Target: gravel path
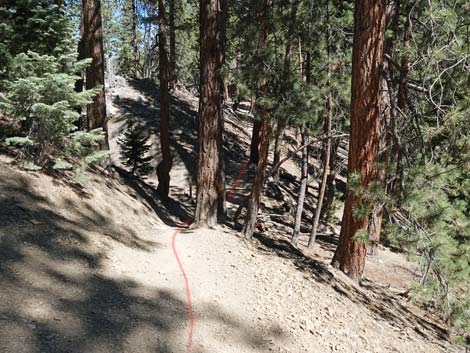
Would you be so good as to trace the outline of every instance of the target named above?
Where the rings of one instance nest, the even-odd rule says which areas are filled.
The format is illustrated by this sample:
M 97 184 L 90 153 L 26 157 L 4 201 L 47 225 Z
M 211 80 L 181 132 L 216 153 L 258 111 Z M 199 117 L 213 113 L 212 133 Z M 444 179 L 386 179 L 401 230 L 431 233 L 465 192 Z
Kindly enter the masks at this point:
M 54 178 L 41 174 L 21 171 L 11 166 L 11 158 L 0 155 L 0 352 L 15 353 L 179 353 L 187 351 L 190 328 L 185 283 L 172 249 L 172 240 L 176 226 L 189 217 L 193 206 L 187 198 L 194 150 L 191 146 L 194 136 L 178 131 L 182 145 L 173 147 L 177 153 L 172 178 L 174 203 L 164 206 L 153 193 L 154 181 L 151 176 L 145 184 L 128 177 L 123 171 L 92 174 L 90 180 L 79 184 L 64 178 Z M 411 275 L 400 267 L 404 260 L 396 261 L 400 256 L 384 250 L 376 259 L 369 261 L 366 286 L 357 288 L 328 266 L 331 248 L 318 246 L 314 253 L 304 254 L 284 240 L 288 229 L 273 221 L 268 232 L 249 243 L 239 238 L 239 233 L 228 227 L 212 229 L 185 229 L 178 234 L 175 245 L 188 279 L 194 315 L 194 327 L 191 349 L 193 353 L 322 352 L 364 353 L 413 352 L 419 353 L 460 352 L 439 336 L 441 324 L 386 288 L 388 284 L 397 287 L 401 278 Z M 155 119 L 155 111 L 146 108 L 154 105 L 155 92 L 145 96 L 138 92 L 143 83 L 135 83 L 131 88 L 123 81 L 116 91 L 121 105 L 127 108 L 127 119 L 137 109 L 148 119 Z M 228 166 L 228 185 L 232 184 L 244 161 L 240 158 Z M 110 130 L 113 146 L 121 128 L 118 115 Z M 234 128 L 227 137 L 235 152 L 238 130 Z M 194 110 L 194 102 L 182 98 L 179 106 Z M 182 127 L 191 128 L 191 117 Z M 239 188 L 246 192 L 245 180 Z M 114 105 L 112 113 L 119 114 Z
M 185 352 L 188 344 L 189 324 L 184 281 L 172 250 L 171 243 L 175 227 L 164 224 L 145 200 L 117 179 L 93 177 L 80 192 L 47 176 L 15 170 L 8 165 L 9 160 L 2 157 L 0 161 L 0 256 L 0 352 L 17 353 L 80 353 L 129 352 L 148 353 Z M 348 287 L 339 274 L 331 271 L 325 264 L 272 249 L 258 242 L 246 243 L 231 228 L 219 228 L 212 230 L 183 230 L 176 239 L 176 248 L 189 279 L 194 315 L 193 353 L 293 352 L 451 352 L 451 348 L 446 342 L 433 337 L 433 330 L 417 319 L 404 303 L 393 297 L 376 298 L 377 294 Z

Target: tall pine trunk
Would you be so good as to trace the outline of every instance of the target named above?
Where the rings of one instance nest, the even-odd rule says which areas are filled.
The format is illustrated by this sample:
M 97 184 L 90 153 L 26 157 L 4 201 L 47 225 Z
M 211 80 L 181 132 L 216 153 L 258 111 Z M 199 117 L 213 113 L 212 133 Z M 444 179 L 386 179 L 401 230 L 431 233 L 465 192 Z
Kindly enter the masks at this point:
M 166 21 L 165 0 L 158 0 L 159 26 L 158 34 L 159 52 L 159 81 L 160 85 L 159 89 L 160 93 L 160 140 L 162 160 L 157 167 L 158 186 L 157 191 L 163 199 L 167 199 L 169 196 L 170 184 L 170 172 L 173 162 L 170 149 L 169 120 L 169 103 L 168 80 L 168 57 L 166 47 Z
M 84 57 L 91 58 L 92 60 L 91 64 L 87 67 L 85 77 L 85 85 L 86 89 L 91 89 L 101 85 L 101 89 L 93 99 L 93 103 L 87 105 L 87 126 L 89 130 L 101 128 L 105 131 L 105 139 L 99 143 L 100 149 L 109 149 L 107 128 L 106 109 L 104 67 L 104 58 L 101 11 L 101 0 L 82 0 L 82 13 L 83 29 L 82 46 Z
M 308 146 L 302 150 L 301 169 L 301 175 L 300 188 L 297 202 L 293 233 L 292 236 L 292 244 L 297 245 L 300 234 L 303 210 L 308 183 Z M 305 79 L 307 84 L 311 84 L 311 55 L 310 51 L 307 51 L 306 56 L 306 66 Z M 302 127 L 301 134 L 301 146 L 308 144 L 309 140 L 308 131 L 308 127 L 305 122 Z M 302 79 L 303 74 L 302 69 L 300 69 L 300 75 Z
M 319 188 L 317 201 L 317 205 L 314 216 L 313 220 L 312 229 L 309 240 L 308 247 L 312 248 L 316 238 L 320 220 L 321 211 L 325 194 L 327 180 L 330 170 L 331 141 L 332 139 L 331 135 L 332 129 L 332 97 L 331 92 L 328 92 L 327 101 L 325 120 L 325 132 L 327 135 L 327 139 L 324 145 L 324 153 L 323 168 L 322 179 Z M 331 89 L 329 81 L 328 83 L 328 89 Z
M 275 134 L 275 140 L 273 158 L 273 165 L 275 165 L 281 160 L 282 143 L 284 136 L 285 129 L 287 125 L 288 118 L 286 116 L 282 116 L 278 118 Z M 284 63 L 284 70 L 283 74 L 285 83 L 286 85 L 289 81 L 290 66 L 292 51 L 292 47 L 289 37 L 286 46 L 285 56 Z M 273 175 L 274 180 L 277 184 L 279 182 L 280 174 L 280 168 L 275 171 Z M 289 85 L 288 87 L 285 87 L 286 91 L 290 89 Z
M 401 164 L 400 147 L 400 141 L 394 141 L 393 137 L 397 134 L 396 130 L 390 133 L 387 129 L 388 126 L 396 126 L 396 112 L 393 107 L 395 101 L 395 97 L 392 84 L 393 78 L 393 73 L 392 68 L 387 60 L 384 60 L 383 65 L 381 83 L 382 100 L 381 101 L 382 108 L 381 123 L 381 136 L 379 150 L 384 152 L 378 157 L 380 162 L 384 164 L 381 169 L 377 171 L 377 179 L 386 187 L 385 182 L 387 178 L 387 172 L 388 166 L 392 161 L 396 161 L 397 169 L 396 175 L 400 175 Z M 369 235 L 369 254 L 373 256 L 377 255 L 380 242 L 384 204 L 376 204 L 373 209 L 370 216 L 368 229 Z M 393 33 L 392 37 L 384 43 L 384 53 L 392 58 L 394 57 L 395 45 L 399 29 L 400 1 L 395 1 L 395 7 L 387 21 L 391 26 Z M 399 78 L 398 107 L 402 112 L 405 112 L 407 101 L 409 61 L 406 53 L 403 58 Z M 409 42 L 411 38 L 411 31 L 409 19 L 407 18 L 405 25 L 404 43 L 405 47 L 409 47 Z M 391 189 L 385 190 L 390 193 L 396 191 L 395 187 L 399 184 L 394 182 Z M 392 152 L 388 147 L 392 147 Z
M 301 173 L 300 188 L 298 197 L 295 217 L 294 228 L 292 238 L 292 244 L 297 245 L 300 233 L 304 202 L 307 188 L 308 178 L 308 148 L 304 148 L 302 151 L 301 166 Z M 309 136 L 308 135 L 308 129 L 305 123 L 302 127 L 301 136 L 301 145 L 304 145 L 308 143 Z
M 399 130 L 397 118 L 396 120 L 397 115 L 395 113 L 395 118 L 392 122 L 392 128 L 393 148 L 392 157 L 396 162 L 396 169 L 395 173 L 396 177 L 390 188 L 390 193 L 395 196 L 403 179 L 403 175 L 401 143 L 398 131 Z M 401 63 L 397 96 L 397 106 L 401 112 L 406 114 L 408 105 L 408 87 L 409 73 L 411 62 L 410 64 L 409 54 L 405 52 L 401 59 Z M 405 48 L 409 49 L 412 35 L 411 21 L 408 14 L 405 24 L 403 42 Z M 406 11 L 411 11 L 408 7 Z
M 176 43 L 175 20 L 175 13 L 176 9 L 175 2 L 178 0 L 170 0 L 169 18 L 170 40 L 170 61 L 169 72 L 170 70 L 169 77 L 169 89 L 173 92 L 176 88 L 177 81 L 176 64 Z
M 380 114 L 380 83 L 384 36 L 386 0 L 356 0 L 354 19 L 353 59 L 352 80 L 350 145 L 349 149 L 348 166 L 349 177 L 356 173 L 360 178 L 360 185 L 366 189 L 376 176 L 375 168 L 379 138 Z M 339 268 L 358 284 L 364 271 L 366 247 L 364 241 L 356 241 L 355 236 L 358 231 L 367 231 L 368 218 L 356 218 L 353 214 L 353 209 L 365 201 L 348 188 L 346 197 L 339 243 L 334 255 L 332 265 Z
M 285 86 L 286 84 L 285 90 L 289 91 L 292 89 L 289 78 L 290 72 L 292 52 L 292 47 L 294 27 L 296 21 L 297 7 L 297 0 L 291 0 L 291 13 L 288 30 L 286 48 L 285 52 L 283 72 L 284 80 Z M 275 165 L 281 160 L 282 143 L 285 131 L 288 121 L 288 116 L 283 116 L 278 119 L 276 129 L 275 138 L 275 142 L 273 160 L 273 164 Z M 279 168 L 273 175 L 275 182 L 279 181 Z
M 381 100 L 380 135 L 378 150 L 383 152 L 377 156 L 380 167 L 376 171 L 376 179 L 385 186 L 387 165 L 388 165 L 390 158 L 390 151 L 386 146 L 391 146 L 386 129 L 390 122 L 391 114 L 391 93 L 388 86 L 386 77 L 389 77 L 389 71 L 390 69 L 388 63 L 384 60 L 383 67 L 383 74 L 381 80 Z M 372 208 L 369 218 L 368 230 L 369 240 L 369 245 L 368 254 L 372 256 L 377 256 L 380 242 L 383 212 L 384 204 L 375 203 Z
M 268 111 L 264 103 L 260 107 L 260 120 L 258 161 L 252 188 L 248 201 L 247 213 L 243 229 L 244 234 L 246 239 L 252 239 L 256 223 L 259 206 L 264 183 L 266 167 L 268 159 L 269 145 L 270 127 L 268 123 Z M 260 32 L 259 45 L 260 50 L 265 50 L 268 42 L 268 35 L 266 27 L 266 18 L 269 5 L 269 0 L 264 0 L 258 16 L 258 23 Z M 261 86 L 260 93 L 263 98 L 267 97 L 266 65 L 260 61 Z
M 330 160 L 330 170 L 329 174 L 327 178 L 325 195 L 325 199 L 322 208 L 321 212 L 320 219 L 326 222 L 328 219 L 332 211 L 332 207 L 334 202 L 336 186 L 336 173 L 335 168 L 336 160 L 338 155 L 338 151 L 341 139 L 337 139 L 333 144 L 331 149 Z
M 326 133 L 327 139 L 323 146 L 324 147 L 323 154 L 323 168 L 322 179 L 319 187 L 317 201 L 317 205 L 313 219 L 312 229 L 309 240 L 308 247 L 311 248 L 316 240 L 317 233 L 320 221 L 320 217 L 325 193 L 327 181 L 330 169 L 331 143 L 332 139 L 331 135 L 332 129 L 332 113 L 333 105 L 332 107 L 331 76 L 330 49 L 330 43 L 331 39 L 330 34 L 330 23 L 329 0 L 327 0 L 327 33 L 326 37 L 327 53 L 327 78 L 326 87 L 327 91 L 326 104 L 326 111 L 324 125 L 324 132 Z
M 195 218 L 195 225 L 212 227 L 216 225 L 218 210 L 225 213 L 225 192 L 223 162 L 223 119 L 224 85 L 222 72 L 225 56 L 225 28 L 227 4 L 226 0 L 200 0 L 200 56 L 201 60 L 200 69 L 199 135 L 199 152 L 197 182 L 197 192 Z

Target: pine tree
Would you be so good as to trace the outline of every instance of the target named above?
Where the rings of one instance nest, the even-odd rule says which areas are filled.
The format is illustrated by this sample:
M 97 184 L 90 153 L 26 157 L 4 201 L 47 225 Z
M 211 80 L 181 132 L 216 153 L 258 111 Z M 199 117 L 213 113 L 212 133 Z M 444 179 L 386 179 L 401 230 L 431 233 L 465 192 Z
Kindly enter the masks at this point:
M 357 0 L 355 4 L 352 84 L 351 89 L 351 122 L 350 145 L 348 165 L 349 181 L 353 175 L 357 175 L 360 184 L 365 188 L 375 179 L 375 167 L 378 145 L 380 113 L 380 68 L 382 59 L 385 23 L 385 1 Z M 358 216 L 354 209 L 358 207 L 367 208 L 368 206 L 362 196 L 349 189 L 347 192 L 339 243 L 332 262 L 334 266 L 339 268 L 355 281 L 359 282 L 363 273 L 365 261 L 365 243 L 357 237 L 368 227 L 368 216 Z
M 309 155 L 308 148 L 304 148 L 302 151 L 301 164 L 301 176 L 299 193 L 298 195 L 292 237 L 292 243 L 297 246 L 300 234 L 305 198 L 307 192 L 309 172 Z M 311 85 L 311 52 L 307 50 L 305 68 L 305 77 L 306 85 Z M 309 134 L 308 123 L 304 122 L 301 127 L 301 146 L 309 144 Z
M 301 175 L 300 188 L 297 201 L 296 211 L 294 223 L 294 227 L 292 237 L 292 243 L 297 246 L 301 228 L 302 217 L 308 180 L 308 148 L 304 148 L 302 151 L 301 166 Z M 308 130 L 306 126 L 302 126 L 301 136 L 302 146 L 308 143 L 309 136 L 308 135 Z
M 100 144 L 100 148 L 105 150 L 109 149 L 107 133 L 106 104 L 104 84 L 104 57 L 101 12 L 101 0 L 82 0 L 83 31 L 82 44 L 83 53 L 80 56 L 92 59 L 90 66 L 86 67 L 85 84 L 87 90 L 92 89 L 99 88 L 99 91 L 94 98 L 92 103 L 87 105 L 87 125 L 89 130 L 93 130 L 99 128 L 103 129 L 106 135 L 105 139 Z
M 136 78 L 141 76 L 140 43 L 140 20 L 139 11 L 145 11 L 146 5 L 151 7 L 151 3 L 144 2 L 136 0 L 102 0 L 101 12 L 103 25 L 103 44 L 106 61 L 111 63 L 116 73 L 123 76 Z
M 2 24 L 0 28 L 0 91 L 3 87 L 2 84 L 8 77 L 8 66 L 11 65 L 13 60 L 16 55 L 30 51 L 34 52 L 40 55 L 56 55 L 66 52 L 70 52 L 71 39 L 70 30 L 71 30 L 69 21 L 65 15 L 63 9 L 58 10 L 57 6 L 46 0 L 25 0 L 21 1 L 11 0 L 4 0 L 0 5 L 0 20 Z
M 386 166 L 386 189 L 393 202 L 385 204 L 384 237 L 402 247 L 417 260 L 421 267 L 421 279 L 414 289 L 413 298 L 420 303 L 436 308 L 452 327 L 452 334 L 460 343 L 470 328 L 470 301 L 465 294 L 470 290 L 469 275 L 470 271 L 468 222 L 469 216 L 468 197 L 470 193 L 468 159 L 470 148 L 468 129 L 470 75 L 468 69 L 470 38 L 468 28 L 468 5 L 463 0 L 456 3 L 430 1 L 417 5 L 406 3 L 396 4 L 392 30 L 388 39 L 394 42 L 386 54 L 387 66 L 386 75 L 388 100 L 391 107 Z
M 216 1 L 200 0 L 200 23 L 201 65 L 199 119 L 199 152 L 197 182 L 197 194 L 195 220 L 196 225 L 214 226 L 217 222 L 217 212 L 225 214 L 225 194 L 222 147 L 223 137 L 223 94 L 224 86 L 222 74 L 222 69 L 225 58 L 225 36 L 226 4 L 225 0 Z
M 0 89 L 4 95 L 0 105 L 1 115 L 20 122 L 19 127 L 7 134 L 6 142 L 19 150 L 18 161 L 25 169 L 40 169 L 44 167 L 58 169 L 82 169 L 87 165 L 108 156 L 108 152 L 96 152 L 97 145 L 104 137 L 103 129 L 94 129 L 88 132 L 75 131 L 77 122 L 80 117 L 78 111 L 91 102 L 98 91 L 95 89 L 75 92 L 76 73 L 90 64 L 89 60 L 76 61 L 76 56 L 72 25 L 63 7 L 48 1 L 32 3 L 28 1 L 15 3 L 10 3 L 7 14 L 3 13 L 4 8 L 0 7 L 0 12 L 3 19 L 2 27 L 7 33 L 12 31 L 16 34 L 2 39 L 0 50 L 4 53 L 3 71 L 4 79 L 0 80 Z
M 159 88 L 160 94 L 160 142 L 162 158 L 161 162 L 157 166 L 157 170 L 158 184 L 157 191 L 163 199 L 167 199 L 169 197 L 170 185 L 170 171 L 172 167 L 173 161 L 170 149 L 169 118 L 169 103 L 168 80 L 168 59 L 166 37 L 166 17 L 165 0 L 158 0 L 158 15 L 159 27 L 158 34 L 159 56 L 159 80 L 160 84 Z
M 121 148 L 120 155 L 121 153 L 121 158 L 125 166 L 131 168 L 131 173 L 135 175 L 142 176 L 148 175 L 153 169 L 150 164 L 152 157 L 146 155 L 152 146 L 147 144 L 150 136 L 144 134 L 143 128 L 135 124 L 129 127 L 125 132 L 122 137 L 118 139 L 118 143 Z
M 265 104 L 262 104 L 259 110 L 260 117 L 259 144 L 259 159 L 257 163 L 255 175 L 251 192 L 248 200 L 247 213 L 243 229 L 243 233 L 247 239 L 252 239 L 256 223 L 261 196 L 264 184 L 265 174 L 267 163 L 269 147 L 269 141 L 271 129 L 268 120 L 268 110 Z M 260 50 L 265 50 L 268 43 L 268 33 L 266 23 L 266 19 L 270 4 L 270 0 L 263 0 L 261 6 L 258 17 L 258 23 L 260 32 L 259 43 Z M 261 76 L 260 91 L 261 97 L 266 98 L 268 94 L 267 78 L 265 77 L 267 69 L 264 62 L 259 63 Z
M 176 82 L 189 87 L 198 87 L 200 76 L 199 57 L 200 53 L 199 42 L 199 16 L 198 1 L 188 0 L 174 0 L 175 12 L 174 36 L 175 50 L 174 57 L 170 50 L 171 61 L 174 61 L 176 77 Z M 170 36 L 170 47 L 173 41 Z
M 308 245 L 311 249 L 316 239 L 316 238 L 320 220 L 320 216 L 322 208 L 326 188 L 327 180 L 330 170 L 331 145 L 332 137 L 331 139 L 332 127 L 332 97 L 331 92 L 327 92 L 326 103 L 327 106 L 325 116 L 325 133 L 327 137 L 326 143 L 324 145 L 324 152 L 323 167 L 322 178 L 319 185 L 317 203 L 313 220 L 312 228 Z
M 288 94 L 292 90 L 290 86 L 292 83 L 291 74 L 292 48 L 294 41 L 294 31 L 296 28 L 296 23 L 298 0 L 290 0 L 291 3 L 290 16 L 288 23 L 288 30 L 286 34 L 286 38 L 285 53 L 283 67 L 283 79 L 285 83 L 284 92 Z M 280 161 L 281 157 L 282 143 L 284 132 L 288 123 L 288 117 L 286 113 L 279 116 L 275 132 L 275 140 L 273 162 L 274 166 Z M 276 182 L 279 182 L 279 170 L 274 173 L 273 177 Z
M 330 6 L 329 0 L 327 0 L 326 12 L 327 26 L 326 40 L 327 62 L 327 80 L 325 85 L 326 95 L 326 107 L 324 121 L 324 132 L 326 136 L 326 142 L 324 143 L 323 156 L 323 167 L 322 178 L 319 185 L 316 209 L 313 219 L 312 226 L 308 247 L 312 248 L 316 238 L 320 220 L 320 216 L 323 204 L 325 193 L 327 180 L 330 170 L 331 145 L 332 143 L 332 128 L 333 102 L 331 88 L 331 39 Z

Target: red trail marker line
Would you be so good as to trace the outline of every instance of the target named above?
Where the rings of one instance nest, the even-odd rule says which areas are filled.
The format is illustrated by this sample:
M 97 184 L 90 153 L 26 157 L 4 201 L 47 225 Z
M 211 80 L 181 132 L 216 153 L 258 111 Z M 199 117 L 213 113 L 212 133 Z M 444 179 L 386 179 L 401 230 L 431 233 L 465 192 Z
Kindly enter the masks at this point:
M 242 176 L 246 169 L 248 164 L 247 160 L 242 166 L 238 175 L 234 183 L 228 196 L 227 197 L 227 201 L 230 202 L 240 181 Z
M 191 349 L 194 323 L 193 315 L 191 297 L 190 290 L 188 278 L 185 271 L 176 249 L 176 236 L 182 229 L 187 227 L 193 220 L 190 217 L 178 226 L 175 231 L 172 238 L 172 246 L 173 252 L 179 267 L 184 279 L 186 293 L 186 297 L 188 306 L 189 322 L 189 336 L 187 348 L 188 353 Z
M 178 254 L 176 247 L 176 237 L 182 229 L 187 228 L 192 222 L 192 218 L 188 218 L 177 227 L 172 237 L 172 249 L 177 262 L 184 279 L 186 295 L 188 309 L 189 321 L 189 334 L 187 348 L 187 352 L 190 352 L 192 347 L 192 342 L 194 325 L 194 321 L 191 298 L 191 293 L 188 278 Z M 230 202 L 240 181 L 243 174 L 247 167 L 248 162 L 244 162 L 238 175 L 227 197 L 227 201 Z

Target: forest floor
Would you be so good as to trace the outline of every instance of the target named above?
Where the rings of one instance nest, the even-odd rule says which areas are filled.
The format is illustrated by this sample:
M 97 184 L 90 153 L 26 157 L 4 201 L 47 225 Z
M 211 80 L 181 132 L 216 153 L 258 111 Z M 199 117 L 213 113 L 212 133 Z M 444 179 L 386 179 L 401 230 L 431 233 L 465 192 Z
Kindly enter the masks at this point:
M 12 166 L 12 157 L 2 154 L 0 160 L 0 352 L 17 353 L 118 353 L 173 353 L 186 351 L 189 337 L 188 307 L 184 280 L 172 249 L 172 242 L 178 225 L 191 216 L 194 208 L 194 187 L 197 99 L 187 92 L 178 91 L 172 99 L 172 150 L 175 158 L 172 173 L 171 201 L 163 204 L 155 194 L 156 181 L 154 174 L 145 180 L 133 178 L 120 165 L 116 139 L 127 122 L 137 120 L 148 127 L 154 141 L 158 140 L 158 90 L 150 81 L 130 81 L 117 77 L 114 87 L 109 92 L 111 121 L 110 130 L 112 157 L 116 167 L 90 172 L 90 180 L 77 182 L 63 176 L 26 172 Z M 445 326 L 435 316 L 416 307 L 402 293 L 409 289 L 416 275 L 416 266 L 399 253 L 383 247 L 377 256 L 368 258 L 364 283 L 360 289 L 328 265 L 337 239 L 337 226 L 323 228 L 313 251 L 307 251 L 305 245 L 316 193 L 316 183 L 310 186 L 300 246 L 294 249 L 288 241 L 291 231 L 295 198 L 299 184 L 297 158 L 287 162 L 278 187 L 269 184 L 260 216 L 269 230 L 256 234 L 255 242 L 245 242 L 237 231 L 241 225 L 230 221 L 214 229 L 184 229 L 177 235 L 175 245 L 189 281 L 194 319 L 191 353 L 314 352 L 460 352 L 449 343 Z M 247 118 L 228 109 L 226 127 L 227 190 L 231 187 L 247 157 L 251 124 Z M 243 176 L 228 210 L 230 216 L 249 189 L 251 167 Z M 290 132 L 287 137 L 295 145 L 295 132 Z M 158 143 L 153 152 L 158 160 Z

